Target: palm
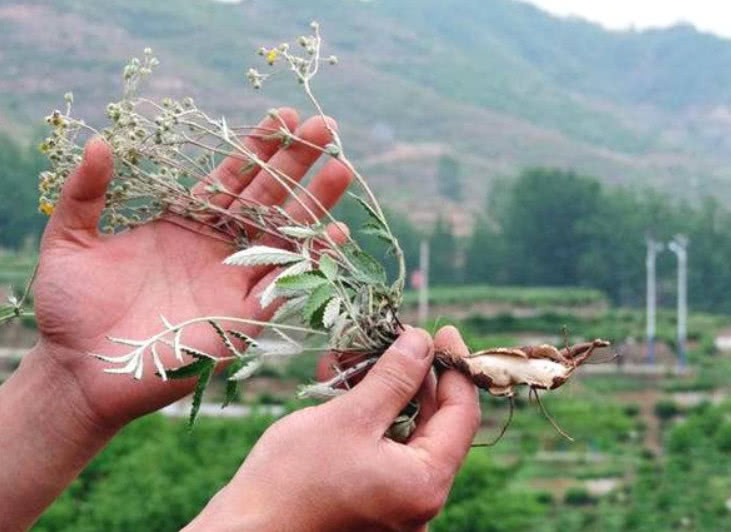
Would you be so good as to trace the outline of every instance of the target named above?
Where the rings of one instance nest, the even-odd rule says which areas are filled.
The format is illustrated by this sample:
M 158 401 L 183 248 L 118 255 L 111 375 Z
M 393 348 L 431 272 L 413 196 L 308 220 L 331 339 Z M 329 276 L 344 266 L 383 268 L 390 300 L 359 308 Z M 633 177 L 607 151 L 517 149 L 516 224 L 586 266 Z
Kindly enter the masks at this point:
M 99 237 L 94 230 L 68 229 L 55 214 L 45 236 L 36 288 L 36 309 L 41 336 L 55 359 L 70 370 L 83 388 L 98 414 L 104 419 L 127 419 L 161 407 L 190 391 L 194 381 L 187 380 L 164 383 L 150 372 L 141 381 L 103 373 L 103 364 L 88 353 L 120 354 L 119 347 L 108 341 L 107 336 L 142 340 L 162 330 L 161 315 L 173 323 L 200 316 L 227 315 L 254 318 L 260 311 L 254 289 L 263 272 L 223 266 L 222 261 L 233 249 L 226 243 L 167 221 L 158 221 L 116 236 Z M 332 205 L 347 186 L 349 176 L 341 167 L 326 165 L 309 185 L 325 205 Z M 194 329 L 184 341 L 204 349 L 215 351 L 215 336 L 206 328 Z M 291 149 L 282 155 L 283 166 L 287 157 L 301 159 L 296 178 L 301 177 L 318 156 L 316 151 L 304 158 Z M 256 175 L 245 188 L 261 192 L 262 197 L 278 199 L 267 190 L 269 176 Z M 322 123 L 313 124 L 309 120 L 301 129 L 309 127 L 318 144 L 327 140 Z M 173 365 L 172 353 L 166 353 L 166 364 Z M 329 186 L 321 186 L 325 178 Z
M 221 261 L 230 251 L 225 244 L 166 222 L 156 222 L 119 236 L 95 241 L 87 247 L 63 247 L 49 250 L 44 259 L 36 287 L 38 320 L 46 339 L 76 355 L 63 361 L 73 366 L 85 389 L 109 406 L 111 412 L 138 404 L 144 408 L 153 396 L 160 396 L 163 403 L 186 390 L 185 386 L 174 389 L 151 376 L 141 383 L 101 373 L 102 364 L 84 353 L 111 353 L 114 347 L 105 337 L 144 338 L 159 331 L 162 326 L 160 314 L 174 322 L 198 316 L 213 315 L 242 315 L 250 286 L 250 274 L 222 265 Z M 206 341 L 206 337 L 189 340 L 195 342 Z

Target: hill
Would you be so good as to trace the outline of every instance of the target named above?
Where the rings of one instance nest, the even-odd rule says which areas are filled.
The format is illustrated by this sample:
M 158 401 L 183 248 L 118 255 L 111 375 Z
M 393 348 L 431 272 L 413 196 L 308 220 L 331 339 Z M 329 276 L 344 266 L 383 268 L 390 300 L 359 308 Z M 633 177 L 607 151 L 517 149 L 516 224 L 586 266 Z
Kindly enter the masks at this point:
M 310 19 L 319 19 L 330 51 L 341 58 L 340 65 L 323 73 L 317 87 L 329 112 L 338 117 L 344 134 L 361 165 L 386 199 L 418 220 L 432 220 L 436 211 L 447 212 L 463 223 L 480 207 L 493 179 L 531 165 L 570 167 L 610 182 L 661 188 L 691 200 L 710 194 L 731 202 L 731 142 L 726 132 L 731 121 L 731 42 L 682 25 L 665 30 L 616 32 L 580 20 L 555 18 L 530 5 L 510 0 L 404 1 L 312 0 L 306 3 L 279 0 L 228 2 L 177 0 L 154 3 L 137 0 L 94 2 L 87 0 L 0 0 L 0 128 L 30 137 L 40 117 L 61 104 L 61 95 L 68 90 L 75 92 L 78 113 L 99 124 L 105 103 L 119 94 L 119 70 L 128 58 L 150 45 L 164 64 L 150 87 L 153 94 L 192 95 L 212 109 L 251 123 L 267 107 L 287 103 L 305 107 L 286 75 L 258 95 L 244 85 L 243 70 L 255 61 L 253 50 L 303 33 Z M 436 181 L 443 158 L 457 159 L 463 200 L 445 199 Z M 420 195 L 409 194 L 418 185 Z

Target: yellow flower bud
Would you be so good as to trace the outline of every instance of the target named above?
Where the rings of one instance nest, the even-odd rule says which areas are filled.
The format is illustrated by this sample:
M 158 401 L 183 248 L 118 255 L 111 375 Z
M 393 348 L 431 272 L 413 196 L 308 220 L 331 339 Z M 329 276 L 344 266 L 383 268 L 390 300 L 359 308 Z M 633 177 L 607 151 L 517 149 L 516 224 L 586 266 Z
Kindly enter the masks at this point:
M 270 49 L 266 56 L 266 59 L 269 65 L 273 65 L 278 55 L 278 51 L 275 49 Z
M 39 211 L 43 214 L 47 216 L 51 216 L 54 211 L 55 206 L 51 203 L 47 201 L 42 201 L 39 206 Z

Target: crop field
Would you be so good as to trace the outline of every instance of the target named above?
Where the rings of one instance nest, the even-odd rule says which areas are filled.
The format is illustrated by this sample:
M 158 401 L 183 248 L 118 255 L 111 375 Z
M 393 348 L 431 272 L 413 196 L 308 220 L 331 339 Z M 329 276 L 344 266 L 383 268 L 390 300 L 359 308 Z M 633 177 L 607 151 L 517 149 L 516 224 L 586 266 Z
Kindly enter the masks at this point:
M 585 305 L 606 303 L 606 297 L 601 291 L 586 288 L 538 287 L 498 286 L 486 285 L 467 285 L 465 286 L 454 286 L 434 287 L 429 289 L 429 303 L 436 305 L 463 304 L 478 302 L 495 302 L 508 303 L 519 306 L 546 307 L 553 305 Z M 418 301 L 418 292 L 406 292 L 405 301 L 406 305 L 415 305 Z

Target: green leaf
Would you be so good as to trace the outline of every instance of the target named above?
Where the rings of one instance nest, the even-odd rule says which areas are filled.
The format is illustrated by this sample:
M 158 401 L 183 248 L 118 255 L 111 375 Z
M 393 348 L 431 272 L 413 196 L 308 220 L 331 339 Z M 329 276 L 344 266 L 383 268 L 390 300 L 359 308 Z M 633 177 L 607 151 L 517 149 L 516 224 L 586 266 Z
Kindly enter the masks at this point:
M 319 261 L 319 269 L 326 278 L 331 281 L 335 280 L 337 276 L 338 270 L 338 266 L 335 260 L 330 256 L 326 254 L 322 254 Z
M 365 224 L 361 230 L 362 233 L 369 235 L 375 236 L 379 238 L 385 242 L 392 245 L 394 240 L 392 235 L 385 230 L 380 226 L 371 222 Z
M 383 220 L 369 203 L 358 195 L 353 193 L 349 193 L 352 197 L 358 201 L 358 202 L 368 214 L 374 224 L 375 224 L 379 227 L 385 231 L 387 231 L 387 227 Z
M 244 343 L 247 347 L 250 346 L 255 346 L 256 342 L 253 338 L 246 334 L 240 331 L 231 329 L 227 331 L 228 333 Z
M 283 277 L 277 281 L 277 287 L 287 290 L 312 290 L 328 282 L 326 278 L 317 272 L 309 272 L 296 275 Z
M 187 365 L 178 368 L 166 370 L 166 372 L 169 379 L 184 379 L 199 375 L 206 365 L 213 363 L 213 360 L 206 358 L 200 358 L 195 361 Z
M 223 400 L 222 408 L 224 408 L 237 398 L 238 387 L 239 381 L 235 380 L 229 380 L 231 376 L 232 376 L 242 368 L 246 363 L 244 359 L 239 358 L 230 364 L 227 369 L 226 378 L 226 384 L 224 402 Z
M 202 401 L 203 394 L 208 385 L 213 374 L 215 363 L 212 359 L 205 359 L 206 363 L 199 373 L 197 382 L 193 393 L 192 404 L 188 426 L 191 430 L 200 408 Z
M 332 286 L 328 284 L 324 284 L 313 291 L 306 303 L 302 311 L 304 320 L 312 322 L 313 317 L 320 309 L 324 308 L 325 304 L 330 300 L 333 295 L 333 291 Z M 322 326 L 322 322 L 321 318 L 318 324 L 313 326 L 318 327 Z
M 324 315 L 326 307 L 326 304 L 324 304 L 319 307 L 313 313 L 310 317 L 310 327 L 314 329 L 321 329 L 325 328 L 324 323 Z
M 286 300 L 276 311 L 273 315 L 270 321 L 273 323 L 281 322 L 291 317 L 300 311 L 308 298 L 307 294 Z
M 382 284 L 386 282 L 387 278 L 385 270 L 383 267 L 374 257 L 352 245 L 343 246 L 343 251 L 348 259 L 357 270 L 352 273 L 357 280 L 370 284 Z
M 231 340 L 220 325 L 213 320 L 209 320 L 209 323 L 215 331 L 223 343 L 231 354 L 235 356 L 241 356 L 241 354 L 236 348 L 233 344 Z

